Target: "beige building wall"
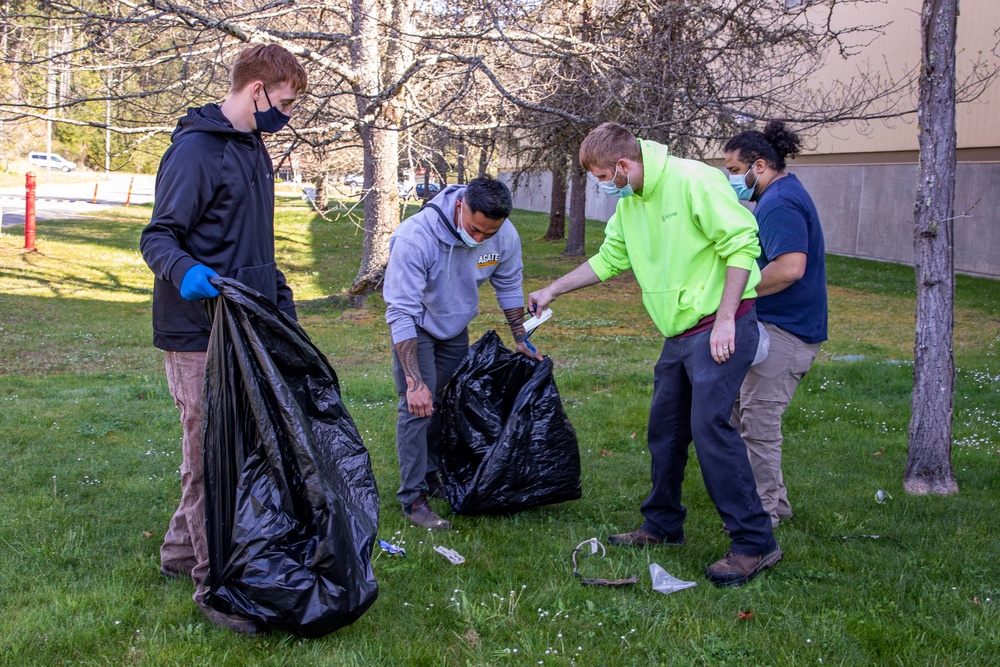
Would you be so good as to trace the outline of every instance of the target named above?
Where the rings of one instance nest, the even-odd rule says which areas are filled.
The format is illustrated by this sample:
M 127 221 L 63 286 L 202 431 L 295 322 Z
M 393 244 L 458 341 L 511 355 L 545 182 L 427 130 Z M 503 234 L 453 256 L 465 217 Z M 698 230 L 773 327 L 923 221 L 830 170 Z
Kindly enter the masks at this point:
M 807 141 L 809 149 L 789 164 L 789 170 L 797 174 L 813 197 L 822 218 L 828 253 L 913 264 L 913 211 L 917 194 L 919 137 L 916 112 L 898 119 L 848 124 L 823 130 Z M 1000 82 L 994 82 L 973 101 L 958 104 L 956 112 L 957 161 L 954 234 L 955 268 L 960 273 L 1000 278 L 1000 183 Z M 849 60 L 831 55 L 820 74 L 819 86 L 826 81 L 847 80 L 868 67 L 897 81 L 918 72 L 921 55 L 920 15 L 922 0 L 891 0 L 840 7 L 839 20 L 845 25 L 880 25 L 884 34 Z M 1000 24 L 1000 0 L 961 0 L 956 51 L 956 70 L 959 83 L 975 72 L 977 62 L 994 69 L 1000 65 L 997 43 Z M 899 101 L 899 109 L 917 108 L 917 87 Z
M 846 81 L 870 68 L 883 77 L 899 80 L 918 72 L 921 55 L 920 20 L 921 0 L 888 0 L 884 2 L 841 6 L 835 14 L 842 25 L 884 26 L 881 34 L 871 45 L 859 49 L 857 54 L 846 60 L 838 54 L 830 54 L 818 78 L 818 87 L 837 80 Z M 858 122 L 823 130 L 808 142 L 810 150 L 798 160 L 798 164 L 859 162 L 866 163 L 916 162 L 918 143 L 917 117 L 914 112 L 902 118 L 864 123 Z M 1000 61 L 996 51 L 1000 21 L 1000 0 L 961 0 L 958 27 L 956 66 L 959 81 L 972 74 L 977 60 L 996 67 Z M 1000 124 L 997 110 L 1000 106 L 1000 85 L 993 85 L 974 101 L 958 105 L 956 118 L 958 146 L 961 161 L 1000 161 Z M 917 92 L 915 87 L 911 94 L 903 97 L 897 106 L 901 110 L 917 108 Z M 852 155 L 850 161 L 838 156 Z M 901 152 L 909 155 L 886 155 Z
M 806 152 L 788 163 L 788 170 L 798 176 L 813 197 L 821 218 L 829 253 L 909 264 L 913 263 L 913 215 L 918 175 L 918 133 L 916 112 L 897 119 L 839 125 L 806 137 Z M 955 267 L 958 272 L 1000 279 L 1000 81 L 996 81 L 975 101 L 957 106 L 958 165 L 956 174 Z M 816 80 L 817 87 L 854 77 L 869 67 L 897 80 L 915 72 L 921 59 L 920 20 L 921 0 L 889 0 L 840 6 L 838 16 L 843 25 L 884 26 L 883 35 L 848 60 L 832 53 Z M 980 56 L 995 69 L 1000 63 L 1000 55 L 996 52 L 1000 19 L 1000 0 L 962 0 L 958 27 L 957 70 L 960 81 L 973 71 L 973 65 Z M 515 192 L 515 206 L 530 210 L 549 211 L 550 174 L 533 174 L 524 176 Z M 587 189 L 587 218 L 606 220 L 614 213 L 615 201 L 599 193 L 592 178 Z M 916 109 L 916 88 L 900 101 L 899 109 Z

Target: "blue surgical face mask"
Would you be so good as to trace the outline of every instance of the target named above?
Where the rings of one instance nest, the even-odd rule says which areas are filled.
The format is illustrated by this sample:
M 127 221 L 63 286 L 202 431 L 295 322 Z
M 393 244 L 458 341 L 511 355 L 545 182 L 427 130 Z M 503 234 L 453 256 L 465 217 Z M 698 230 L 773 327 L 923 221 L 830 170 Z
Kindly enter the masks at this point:
M 461 207 L 456 212 L 456 227 L 460 237 L 465 245 L 470 248 L 476 248 L 486 241 L 484 240 L 480 242 L 475 241 L 470 234 L 466 231 L 462 222 L 461 213 Z
M 477 242 L 472 238 L 460 223 L 458 227 L 459 234 L 466 246 L 470 248 L 474 248 L 481 245 L 486 241 Z
M 618 166 L 616 163 L 616 168 L 612 179 L 605 181 L 599 181 L 598 186 L 602 193 L 608 196 L 621 198 L 625 198 L 634 194 L 630 181 L 630 175 L 627 175 L 627 184 L 623 187 L 619 187 L 615 185 L 614 181 L 618 173 Z
M 734 189 L 739 201 L 751 201 L 756 185 L 759 180 L 759 175 L 755 180 L 753 186 L 747 186 L 746 181 L 746 176 L 752 171 L 752 167 L 746 174 L 729 174 L 729 182 Z
M 255 113 L 253 114 L 256 122 L 257 130 L 261 132 L 275 133 L 283 129 L 291 117 L 283 113 L 276 106 L 272 105 L 266 90 L 266 88 L 262 88 L 270 108 L 263 112 L 258 110 L 256 101 L 254 98 Z

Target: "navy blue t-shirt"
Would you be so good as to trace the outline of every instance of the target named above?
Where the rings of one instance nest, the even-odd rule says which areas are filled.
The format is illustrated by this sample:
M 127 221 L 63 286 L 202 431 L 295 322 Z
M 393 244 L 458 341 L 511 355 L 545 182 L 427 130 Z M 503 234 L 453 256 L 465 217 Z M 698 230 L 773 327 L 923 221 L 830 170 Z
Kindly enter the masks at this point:
M 825 269 L 825 244 L 818 214 L 812 199 L 794 174 L 788 174 L 770 184 L 762 194 L 754 211 L 759 227 L 759 235 L 762 251 L 757 260 L 761 270 L 776 257 L 789 252 L 803 252 L 808 255 L 804 276 L 781 292 L 757 298 L 756 307 L 758 319 L 769 322 L 791 333 L 807 343 L 820 343 L 827 340 L 827 321 L 828 317 Z

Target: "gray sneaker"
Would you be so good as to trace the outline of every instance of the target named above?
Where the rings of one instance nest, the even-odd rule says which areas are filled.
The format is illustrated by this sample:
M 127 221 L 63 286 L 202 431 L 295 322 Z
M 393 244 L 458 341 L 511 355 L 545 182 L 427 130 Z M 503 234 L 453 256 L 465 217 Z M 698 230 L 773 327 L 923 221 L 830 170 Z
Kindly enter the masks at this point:
M 443 530 L 452 528 L 452 524 L 438 516 L 430 507 L 426 494 L 421 493 L 413 503 L 409 505 L 403 505 L 402 510 L 403 517 L 421 527 L 431 530 Z
M 746 555 L 730 552 L 724 557 L 707 568 L 706 575 L 715 586 L 740 586 L 750 581 L 760 572 L 776 564 L 783 556 L 781 549 L 777 546 L 772 552 L 762 555 Z

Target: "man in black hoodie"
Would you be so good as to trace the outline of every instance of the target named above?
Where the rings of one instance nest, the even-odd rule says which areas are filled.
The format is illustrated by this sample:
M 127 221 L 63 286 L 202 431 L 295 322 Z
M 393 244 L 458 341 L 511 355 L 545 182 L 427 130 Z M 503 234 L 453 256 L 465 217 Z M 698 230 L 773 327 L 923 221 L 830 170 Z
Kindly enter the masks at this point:
M 209 567 L 205 521 L 202 418 L 206 355 L 210 326 L 199 300 L 219 295 L 209 280 L 216 275 L 234 278 L 271 298 L 282 311 L 294 318 L 295 309 L 291 291 L 275 263 L 273 222 L 274 204 L 273 167 L 260 132 L 277 132 L 287 123 L 292 106 L 307 85 L 307 74 L 294 55 L 274 44 L 245 48 L 233 63 L 230 92 L 221 106 L 212 103 L 190 111 L 179 121 L 157 173 L 152 219 L 141 235 L 142 256 L 155 275 L 153 298 L 153 344 L 164 351 L 169 390 L 180 412 L 183 430 L 180 504 L 169 525 L 161 550 L 161 574 L 175 578 L 191 576 L 195 585 L 194 601 L 212 622 L 246 635 L 265 630 L 249 618 L 224 614 L 203 604 Z

